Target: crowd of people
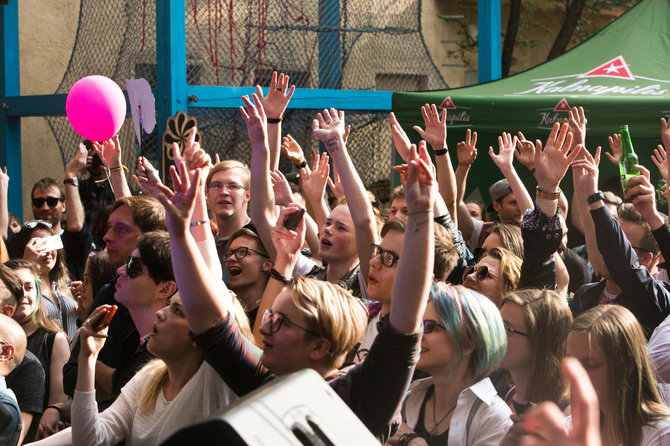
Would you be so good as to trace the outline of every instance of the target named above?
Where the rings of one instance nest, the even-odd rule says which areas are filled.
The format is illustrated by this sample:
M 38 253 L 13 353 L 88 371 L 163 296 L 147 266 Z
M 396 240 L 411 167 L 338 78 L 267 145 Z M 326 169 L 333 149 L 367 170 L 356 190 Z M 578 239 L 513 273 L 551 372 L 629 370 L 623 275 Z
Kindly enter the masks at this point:
M 182 148 L 175 144 L 169 184 L 162 184 L 158 170 L 140 156 L 134 181 L 141 193 L 131 194 L 118 140 L 83 143 L 64 171 L 63 183 L 47 177 L 35 183 L 30 196 L 35 219 L 21 224 L 7 211 L 8 174 L 0 170 L 0 422 L 0 444 L 87 445 L 160 445 L 181 430 L 205 421 L 278 376 L 308 368 L 318 372 L 380 443 L 392 445 L 670 445 L 670 415 L 665 392 L 670 373 L 670 285 L 666 270 L 670 256 L 670 224 L 658 208 L 649 170 L 638 164 L 639 175 L 627 180 L 627 192 L 599 190 L 600 149 L 586 148 L 587 119 L 582 108 L 572 108 L 568 122 L 554 125 L 544 143 L 503 132 L 489 154 L 500 172 L 489 172 L 491 205 L 465 201 L 468 176 L 485 174 L 477 169 L 477 133 L 469 130 L 456 148 L 447 147 L 446 110 L 428 104 L 422 107 L 423 124 L 413 127 L 423 140 L 415 146 L 391 113 L 393 143 L 405 164 L 396 167 L 402 182 L 385 208 L 364 186 L 346 147 L 350 129 L 341 110 L 323 109 L 312 122 L 313 135 L 325 149 L 307 162 L 305 152 L 280 126 L 294 89 L 286 75 L 274 73 L 269 88 L 244 97 L 240 115 L 246 124 L 251 150 L 250 167 L 237 160 L 213 161 L 192 130 Z M 670 162 L 670 128 L 661 120 L 661 141 L 653 160 L 667 182 Z M 291 184 L 278 168 L 282 154 L 295 164 L 298 181 Z M 584 235 L 584 246 L 568 247 L 567 224 Z M 513 160 L 531 171 L 536 183 L 524 185 Z M 618 164 L 620 140 L 610 137 L 608 159 Z M 573 197 L 566 197 L 559 186 L 572 169 Z

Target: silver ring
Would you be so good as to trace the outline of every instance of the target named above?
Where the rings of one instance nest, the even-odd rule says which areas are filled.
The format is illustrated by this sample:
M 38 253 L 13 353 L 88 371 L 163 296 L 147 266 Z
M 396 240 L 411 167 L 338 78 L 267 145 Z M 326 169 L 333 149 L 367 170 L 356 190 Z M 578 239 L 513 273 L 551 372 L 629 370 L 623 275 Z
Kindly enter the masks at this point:
M 585 124 L 587 123 L 587 119 L 585 118 L 580 120 L 580 124 Z

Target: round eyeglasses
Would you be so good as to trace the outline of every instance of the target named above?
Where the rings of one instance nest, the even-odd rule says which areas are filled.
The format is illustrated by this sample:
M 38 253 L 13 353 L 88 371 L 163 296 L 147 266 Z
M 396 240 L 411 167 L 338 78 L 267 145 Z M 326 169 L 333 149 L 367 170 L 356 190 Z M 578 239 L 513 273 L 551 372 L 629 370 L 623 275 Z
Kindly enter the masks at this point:
M 262 320 L 262 324 L 268 323 L 268 327 L 271 334 L 274 334 L 278 332 L 283 324 L 288 326 L 292 326 L 300 329 L 314 336 L 320 338 L 324 336 L 302 326 L 290 321 L 286 316 L 278 312 L 274 312 L 270 309 L 266 309 L 263 314 Z

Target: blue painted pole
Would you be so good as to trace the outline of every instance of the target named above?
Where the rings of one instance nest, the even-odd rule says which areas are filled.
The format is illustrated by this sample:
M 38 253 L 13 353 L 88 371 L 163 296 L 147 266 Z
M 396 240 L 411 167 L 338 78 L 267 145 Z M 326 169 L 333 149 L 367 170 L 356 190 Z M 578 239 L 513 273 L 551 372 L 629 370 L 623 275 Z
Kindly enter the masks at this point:
M 19 45 L 18 16 L 18 0 L 11 0 L 5 5 L 0 7 L 0 21 L 2 28 L 0 35 L 2 51 L 0 55 L 0 165 L 7 166 L 8 174 L 11 179 L 11 187 L 9 188 L 8 205 L 10 211 L 18 216 L 23 218 L 22 193 L 21 145 L 21 134 L 20 117 L 8 115 L 9 107 L 5 99 L 9 96 L 20 96 Z
M 157 85 L 156 93 L 157 123 L 159 142 L 165 128 L 166 119 L 180 111 L 187 111 L 187 89 L 185 27 L 185 0 L 162 0 L 156 2 L 156 13 Z
M 341 43 L 338 30 L 340 25 L 340 4 L 339 0 L 319 0 L 319 24 L 320 30 L 318 34 L 318 51 L 319 57 L 318 62 L 319 74 L 318 85 L 320 89 L 341 89 Z
M 501 0 L 478 0 L 478 73 L 479 83 L 487 82 L 501 78 Z

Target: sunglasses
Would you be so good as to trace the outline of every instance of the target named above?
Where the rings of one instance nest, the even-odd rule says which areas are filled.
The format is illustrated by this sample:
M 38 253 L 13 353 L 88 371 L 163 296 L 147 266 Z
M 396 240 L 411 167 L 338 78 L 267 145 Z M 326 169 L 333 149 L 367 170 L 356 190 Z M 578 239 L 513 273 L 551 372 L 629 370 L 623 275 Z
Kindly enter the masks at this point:
M 435 329 L 437 327 L 443 329 L 441 330 L 445 330 L 445 326 L 442 324 L 434 320 L 423 320 L 423 333 L 426 334 L 432 333 Z
M 463 275 L 463 281 L 465 281 L 465 278 L 470 275 L 474 272 L 475 273 L 475 277 L 478 281 L 482 281 L 488 277 L 498 277 L 498 275 L 491 272 L 487 266 L 473 267 L 475 266 L 469 266 L 464 270 Z
M 248 247 L 240 247 L 233 250 L 227 250 L 225 253 L 225 259 L 229 258 L 233 254 L 236 260 L 241 260 L 247 256 L 250 251 L 256 254 L 269 259 L 270 258 L 268 255 Z
M 32 202 L 35 207 L 40 208 L 45 204 L 43 203 L 47 203 L 48 207 L 52 208 L 56 206 L 56 205 L 65 200 L 58 197 L 52 197 L 50 196 L 46 198 L 32 198 Z
M 288 318 L 280 313 L 275 313 L 270 309 L 266 309 L 263 315 L 262 320 L 262 324 L 268 323 L 268 327 L 271 334 L 274 334 L 278 332 L 282 326 L 282 324 L 289 326 L 293 326 L 302 330 L 314 336 L 320 338 L 324 336 L 290 321 Z
M 510 327 L 509 323 L 507 321 L 503 321 L 504 328 L 507 333 L 510 334 L 516 334 L 521 336 L 528 337 L 528 334 L 514 329 Z
M 145 273 L 141 259 L 139 257 L 129 256 L 126 263 L 126 273 L 129 278 L 134 279 L 143 273 Z
M 399 260 L 399 256 L 393 252 L 385 250 L 376 244 L 371 244 L 370 253 L 370 259 L 371 259 L 379 255 L 382 265 L 390 268 L 394 266 Z
M 25 222 L 23 226 L 29 229 L 35 229 L 38 225 L 40 226 L 44 226 L 51 229 L 53 225 L 49 222 L 42 220 L 33 220 Z

